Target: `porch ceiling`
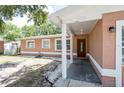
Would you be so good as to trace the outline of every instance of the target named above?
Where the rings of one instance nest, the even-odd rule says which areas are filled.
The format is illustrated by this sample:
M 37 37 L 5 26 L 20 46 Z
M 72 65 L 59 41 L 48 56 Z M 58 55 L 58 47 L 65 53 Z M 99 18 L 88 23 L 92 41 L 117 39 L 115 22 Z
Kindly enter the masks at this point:
M 71 23 L 67 25 L 72 33 L 78 35 L 84 34 L 88 34 L 90 31 L 91 33 L 91 31 L 94 27 L 96 24 L 98 20 L 89 20 L 91 21 L 79 22 Z

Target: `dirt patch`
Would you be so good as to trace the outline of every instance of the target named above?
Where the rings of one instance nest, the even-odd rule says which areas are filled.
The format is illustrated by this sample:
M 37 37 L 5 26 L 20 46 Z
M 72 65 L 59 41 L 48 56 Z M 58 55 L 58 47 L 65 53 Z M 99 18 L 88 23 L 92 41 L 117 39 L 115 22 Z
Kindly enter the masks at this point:
M 25 73 L 20 79 L 16 81 L 11 84 L 7 85 L 7 87 L 51 87 L 53 84 L 50 82 L 49 81 L 46 76 L 46 72 L 47 73 L 51 71 L 53 71 L 57 68 L 56 67 L 61 63 L 59 62 L 53 61 L 55 62 L 52 62 L 37 69 L 33 70 L 32 69 Z

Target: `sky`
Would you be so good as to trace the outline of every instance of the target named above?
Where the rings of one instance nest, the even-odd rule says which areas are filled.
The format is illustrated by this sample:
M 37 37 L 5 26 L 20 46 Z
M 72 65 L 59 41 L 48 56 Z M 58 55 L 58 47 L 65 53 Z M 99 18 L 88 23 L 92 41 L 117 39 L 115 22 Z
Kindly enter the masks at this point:
M 25 25 L 32 25 L 34 23 L 32 22 L 27 23 L 28 18 L 25 16 L 23 18 L 21 17 L 14 17 L 12 21 L 7 21 L 10 22 L 13 24 L 17 25 L 17 27 L 21 27 Z M 67 6 L 52 5 L 49 5 L 48 8 L 48 10 L 50 14 L 56 12 L 56 11 L 61 9 Z

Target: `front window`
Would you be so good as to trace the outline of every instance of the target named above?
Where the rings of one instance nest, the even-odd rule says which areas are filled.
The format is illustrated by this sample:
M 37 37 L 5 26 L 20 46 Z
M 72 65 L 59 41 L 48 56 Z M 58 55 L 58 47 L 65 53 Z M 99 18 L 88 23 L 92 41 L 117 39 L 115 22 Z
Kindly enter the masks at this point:
M 50 39 L 42 39 L 42 48 L 50 48 Z
M 62 49 L 62 45 L 60 44 L 62 44 L 61 40 L 56 40 L 56 50 L 61 50 Z
M 70 50 L 70 40 L 66 40 L 66 44 L 67 50 Z
M 29 40 L 31 41 L 27 41 L 27 48 L 35 48 L 35 44 L 34 40 Z
M 56 41 L 56 50 L 62 50 L 62 41 L 58 39 Z M 70 40 L 68 40 L 70 39 L 66 40 L 66 44 L 67 50 L 70 50 Z

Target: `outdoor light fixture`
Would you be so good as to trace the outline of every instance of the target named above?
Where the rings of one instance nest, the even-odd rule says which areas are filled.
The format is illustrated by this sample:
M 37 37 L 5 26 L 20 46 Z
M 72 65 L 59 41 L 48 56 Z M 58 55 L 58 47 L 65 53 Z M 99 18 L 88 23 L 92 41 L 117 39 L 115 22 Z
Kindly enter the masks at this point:
M 109 29 L 110 32 L 115 32 L 116 30 L 114 26 L 110 26 Z

